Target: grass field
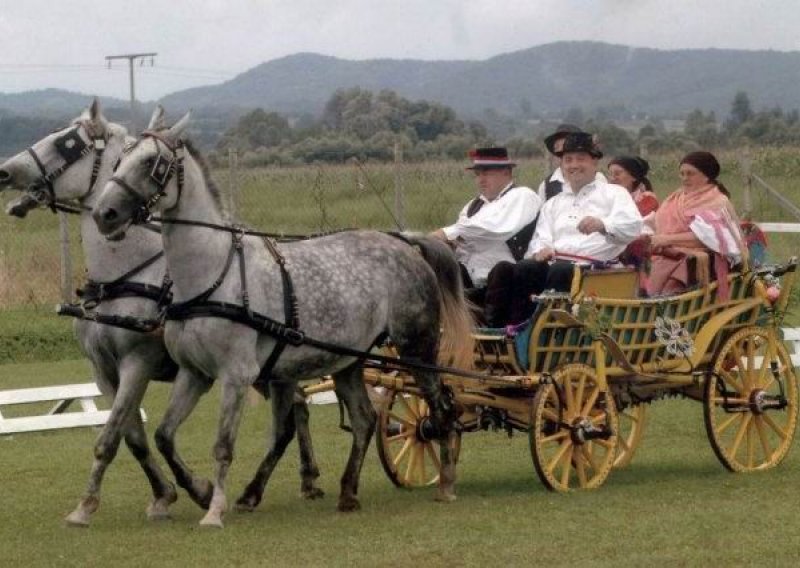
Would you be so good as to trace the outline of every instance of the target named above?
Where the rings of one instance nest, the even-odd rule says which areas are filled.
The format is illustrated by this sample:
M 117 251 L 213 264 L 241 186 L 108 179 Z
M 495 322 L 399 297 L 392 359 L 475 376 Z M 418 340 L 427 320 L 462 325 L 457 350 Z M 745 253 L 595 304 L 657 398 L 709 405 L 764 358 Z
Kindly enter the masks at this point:
M 779 468 L 759 474 L 729 474 L 716 460 L 705 437 L 700 403 L 669 399 L 654 404 L 642 446 L 629 469 L 614 472 L 597 491 L 563 495 L 547 492 L 535 476 L 525 436 L 490 433 L 467 434 L 462 445 L 457 502 L 446 505 L 433 502 L 433 490 L 402 491 L 389 484 L 372 447 L 364 468 L 360 494 L 363 510 L 350 515 L 334 512 L 339 479 L 349 447 L 349 435 L 339 431 L 336 406 L 312 407 L 312 427 L 326 498 L 308 503 L 298 499 L 297 453 L 294 442 L 274 476 L 264 500 L 255 514 L 228 514 L 224 531 L 201 529 L 197 524 L 203 513 L 182 494 L 173 508 L 173 521 L 149 524 L 143 513 L 149 498 L 146 481 L 124 448 L 106 476 L 101 507 L 88 530 L 65 528 L 61 519 L 76 503 L 87 479 L 95 431 L 88 429 L 0 437 L 3 488 L 0 517 L 0 566 L 413 566 L 710 566 L 795 566 L 800 552 L 797 487 L 800 482 L 800 452 L 795 448 Z M 247 408 L 230 477 L 230 497 L 236 497 L 263 454 L 269 413 L 264 403 Z M 189 462 L 205 475 L 212 472 L 210 450 L 216 423 L 218 392 L 216 386 L 181 432 L 178 442 Z M 0 382 L 6 388 L 82 381 L 89 377 L 88 365 L 81 360 L 56 363 L 0 366 Z M 144 404 L 151 434 L 164 409 L 168 385 L 152 384 Z

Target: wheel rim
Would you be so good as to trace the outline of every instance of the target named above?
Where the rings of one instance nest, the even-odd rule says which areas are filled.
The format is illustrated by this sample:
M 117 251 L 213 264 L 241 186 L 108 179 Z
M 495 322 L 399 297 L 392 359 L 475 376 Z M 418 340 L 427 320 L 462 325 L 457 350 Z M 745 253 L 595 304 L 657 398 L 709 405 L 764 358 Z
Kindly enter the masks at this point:
M 386 474 L 396 486 L 410 488 L 434 485 L 438 483 L 441 469 L 440 454 L 440 443 L 436 440 L 426 440 L 424 434 L 424 423 L 430 414 L 427 402 L 420 396 L 389 390 L 386 403 L 379 413 L 377 439 L 378 454 Z M 460 448 L 460 435 L 456 435 L 452 450 L 457 461 Z
M 592 489 L 602 485 L 609 473 L 615 458 L 618 432 L 618 417 L 612 395 L 607 391 L 601 391 L 593 368 L 580 364 L 562 366 L 553 376 L 555 384 L 544 385 L 538 389 L 532 407 L 531 428 L 529 434 L 532 455 L 536 471 L 542 481 L 550 490 L 567 491 L 574 489 Z M 603 437 L 592 437 L 600 430 L 604 431 Z M 563 394 L 559 398 L 559 387 Z
M 761 328 L 746 328 L 732 335 L 721 349 L 715 361 L 714 374 L 708 377 L 704 392 L 704 415 L 707 431 L 713 450 L 723 465 L 732 471 L 742 472 L 768 469 L 779 464 L 786 455 L 794 438 L 798 408 L 796 379 L 791 358 L 780 340 L 771 340 L 768 330 Z
M 646 424 L 647 408 L 646 404 L 638 404 L 618 412 L 619 422 L 619 432 L 616 456 L 612 466 L 616 469 L 621 469 L 627 467 L 631 462 L 637 449 L 640 444 Z

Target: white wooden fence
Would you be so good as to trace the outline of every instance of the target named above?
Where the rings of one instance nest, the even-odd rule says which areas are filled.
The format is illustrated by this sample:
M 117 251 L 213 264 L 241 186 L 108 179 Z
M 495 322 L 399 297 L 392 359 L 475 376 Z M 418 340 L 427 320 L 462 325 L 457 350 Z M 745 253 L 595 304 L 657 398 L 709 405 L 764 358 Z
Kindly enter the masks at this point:
M 105 425 L 110 414 L 110 410 L 98 410 L 94 399 L 102 395 L 95 383 L 81 383 L 68 385 L 0 391 L 0 435 L 68 428 Z M 56 403 L 44 414 L 33 414 L 25 416 L 3 417 L 2 412 L 4 406 L 23 405 L 48 402 Z M 81 410 L 74 412 L 65 412 L 77 400 Z M 142 419 L 146 420 L 146 413 L 140 409 Z

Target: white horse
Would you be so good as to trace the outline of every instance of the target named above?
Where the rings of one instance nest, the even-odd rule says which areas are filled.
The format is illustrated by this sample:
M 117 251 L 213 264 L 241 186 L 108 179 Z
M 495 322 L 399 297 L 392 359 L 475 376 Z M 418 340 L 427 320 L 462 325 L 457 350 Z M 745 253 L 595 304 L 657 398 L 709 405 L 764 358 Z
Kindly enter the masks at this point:
M 166 268 L 161 237 L 158 232 L 140 227 L 133 228 L 125 240 L 112 242 L 100 235 L 90 213 L 100 192 L 94 190 L 107 182 L 126 145 L 135 142 L 122 126 L 106 121 L 96 99 L 88 109 L 68 126 L 46 137 L 0 165 L 0 189 L 11 187 L 27 190 L 9 206 L 8 213 L 21 217 L 41 204 L 77 203 L 81 212 L 81 235 L 89 283 L 84 300 L 97 305 L 93 313 L 105 315 L 123 315 L 151 319 L 159 317 L 159 299 L 168 291 L 164 289 Z M 87 489 L 76 508 L 65 518 L 68 524 L 86 527 L 99 505 L 102 477 L 116 455 L 122 436 L 152 485 L 153 499 L 146 512 L 150 519 L 168 518 L 168 508 L 177 498 L 174 486 L 165 476 L 151 455 L 138 410 L 150 380 L 173 381 L 178 368 L 166 351 L 162 333 L 144 333 L 76 319 L 75 332 L 83 351 L 92 363 L 96 382 L 103 392 L 114 397 L 110 415 L 96 442 L 93 465 Z M 294 407 L 301 452 L 301 493 L 309 499 L 323 494 L 314 484 L 319 472 L 314 460 L 307 424 L 309 412 L 301 399 Z M 200 488 L 192 494 L 201 505 L 207 507 L 210 499 L 208 488 Z M 163 109 L 153 114 L 149 128 L 157 128 L 163 120 Z M 290 391 L 278 396 L 291 397 Z
M 176 299 L 170 310 L 165 330 L 166 347 L 181 366 L 164 419 L 156 433 L 156 441 L 182 487 L 203 484 L 176 454 L 174 434 L 216 378 L 222 387 L 219 429 L 213 452 L 217 463 L 212 502 L 201 524 L 221 527 L 226 504 L 225 481 L 231 463 L 247 385 L 294 383 L 300 379 L 333 374 L 337 394 L 350 412 L 353 435 L 352 451 L 342 478 L 338 509 L 346 512 L 360 507 L 356 497 L 361 466 L 376 419 L 363 383 L 361 361 L 351 354 L 322 349 L 301 340 L 304 334 L 350 349 L 365 351 L 388 334 L 401 357 L 429 365 L 437 361 L 441 325 L 449 344 L 460 346 L 460 362 L 471 359 L 470 321 L 455 259 L 444 243 L 428 238 L 411 239 L 416 247 L 398 238 L 371 231 L 352 231 L 276 247 L 264 239 L 246 235 L 225 223 L 219 196 L 198 154 L 181 137 L 189 119 L 188 114 L 170 129 L 148 130 L 126 154 L 97 202 L 93 216 L 103 234 L 117 238 L 155 207 L 163 213 L 163 242 Z M 438 437 L 454 437 L 455 407 L 444 393 L 437 372 L 414 370 L 415 380 L 428 402 Z M 454 499 L 455 466 L 453 453 L 445 442 L 441 446 L 442 471 L 437 499 Z M 246 510 L 258 502 L 259 477 L 253 480 L 237 504 Z

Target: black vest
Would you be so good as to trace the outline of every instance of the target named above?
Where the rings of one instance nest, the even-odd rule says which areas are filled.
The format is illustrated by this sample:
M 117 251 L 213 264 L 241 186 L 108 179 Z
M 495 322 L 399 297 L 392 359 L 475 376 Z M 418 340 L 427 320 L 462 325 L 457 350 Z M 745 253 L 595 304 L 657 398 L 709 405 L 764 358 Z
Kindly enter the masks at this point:
M 553 173 L 551 173 L 545 181 L 545 201 L 546 201 L 558 194 L 562 192 L 563 188 L 563 182 L 556 180 L 552 180 Z
M 538 217 L 538 216 L 505 242 L 516 262 L 522 260 L 534 233 Z M 466 212 L 467 217 L 469 218 L 476 214 L 483 206 L 486 202 L 477 196 L 469 205 Z M 518 186 L 512 185 L 509 189 L 504 192 L 499 198 L 500 198 Z

